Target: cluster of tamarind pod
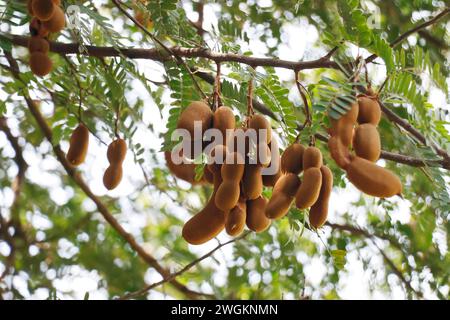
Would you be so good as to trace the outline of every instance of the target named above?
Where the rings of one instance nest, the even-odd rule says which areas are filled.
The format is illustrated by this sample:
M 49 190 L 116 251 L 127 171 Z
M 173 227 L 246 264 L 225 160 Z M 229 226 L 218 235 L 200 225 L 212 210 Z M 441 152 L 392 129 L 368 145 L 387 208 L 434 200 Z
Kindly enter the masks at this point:
M 352 104 L 349 111 L 337 120 L 331 118 L 331 126 L 329 130 L 330 136 L 328 143 L 330 154 L 335 161 L 337 165 L 346 171 L 348 179 L 361 191 L 369 195 L 382 198 L 387 198 L 396 195 L 401 195 L 402 189 L 402 185 L 400 179 L 389 170 L 374 164 L 379 159 L 381 151 L 381 145 L 379 133 L 377 127 L 381 118 L 381 110 L 376 95 L 370 87 L 366 94 L 358 96 L 357 101 Z M 354 154 L 349 150 L 353 148 Z
M 61 31 L 65 26 L 65 18 L 64 11 L 62 10 L 60 0 L 28 0 L 27 5 L 29 14 L 33 17 L 30 23 L 30 32 L 31 36 L 29 40 L 28 47 L 30 53 L 29 64 L 33 73 L 38 76 L 44 76 L 51 72 L 53 64 L 48 55 L 49 49 L 48 37 L 50 33 L 56 33 Z
M 107 152 L 107 158 L 109 162 L 109 166 L 106 170 L 103 177 L 103 184 L 108 190 L 112 190 L 118 186 L 122 179 L 123 172 L 122 165 L 126 155 L 127 147 L 125 140 L 117 137 L 108 147 Z M 87 154 L 89 143 L 89 130 L 85 125 L 80 123 L 73 132 L 70 138 L 70 145 L 67 153 L 66 158 L 71 165 L 75 167 L 78 166 L 84 162 Z
M 188 243 L 197 245 L 205 243 L 216 236 L 224 229 L 230 236 L 237 236 L 242 233 L 245 227 L 255 232 L 262 232 L 270 226 L 272 220 L 280 218 L 286 215 L 295 198 L 297 206 L 303 209 L 311 207 L 313 226 L 320 227 L 325 222 L 328 209 L 328 201 L 331 191 L 333 178 L 330 170 L 322 164 L 322 156 L 318 148 L 313 147 L 305 148 L 298 142 L 292 145 L 280 156 L 276 139 L 272 139 L 271 123 L 261 114 L 250 114 L 242 127 L 237 128 L 235 118 L 231 108 L 224 106 L 219 107 L 213 112 L 205 102 L 197 101 L 190 104 L 180 115 L 177 128 L 187 130 L 193 138 L 194 122 L 201 123 L 202 133 L 211 128 L 219 130 L 225 138 L 222 144 L 213 144 L 210 149 L 202 142 L 202 152 L 206 153 L 208 160 L 200 180 L 195 180 L 195 164 L 191 162 L 174 163 L 172 156 L 176 155 L 190 157 L 183 154 L 184 148 L 165 152 L 167 166 L 173 175 L 192 184 L 213 184 L 213 192 L 205 207 L 185 223 L 182 232 L 184 238 Z M 274 188 L 270 200 L 263 196 L 263 186 Z M 239 147 L 236 138 L 240 132 L 244 135 L 243 151 Z M 247 130 L 260 132 L 253 141 L 251 135 L 245 137 Z M 298 176 L 305 167 L 304 181 L 302 185 Z M 263 169 L 270 167 L 274 169 L 265 175 Z M 188 145 L 196 141 L 187 141 Z

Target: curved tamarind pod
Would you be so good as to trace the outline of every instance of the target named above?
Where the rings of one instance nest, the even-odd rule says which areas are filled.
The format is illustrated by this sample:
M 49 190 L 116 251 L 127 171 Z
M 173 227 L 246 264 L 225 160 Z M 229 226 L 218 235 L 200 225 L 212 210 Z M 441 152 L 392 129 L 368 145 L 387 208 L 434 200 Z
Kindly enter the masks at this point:
M 301 209 L 305 209 L 310 207 L 316 202 L 319 197 L 322 182 L 322 178 L 321 169 L 314 167 L 305 170 L 303 176 L 303 180 L 296 194 L 296 204 L 297 208 Z
M 40 20 L 42 21 L 46 21 L 50 19 L 53 15 L 57 6 L 55 6 L 52 0 L 33 0 L 32 3 L 32 11 L 35 16 Z
M 107 157 L 108 161 L 112 164 L 121 164 L 124 160 L 126 155 L 127 149 L 127 145 L 124 139 L 118 138 L 112 142 L 108 147 L 107 152 Z
M 323 162 L 322 154 L 320 150 L 318 148 L 310 146 L 305 149 L 303 156 L 303 169 L 306 170 L 306 169 L 314 167 L 319 168 L 322 166 Z
M 189 243 L 195 245 L 203 244 L 213 238 L 221 232 L 225 226 L 225 221 L 226 213 L 215 206 L 215 199 L 216 191 L 221 183 L 222 180 L 219 172 L 214 175 L 214 191 L 210 199 L 204 208 L 184 224 L 182 234 L 183 238 Z
M 233 236 L 237 236 L 243 232 L 246 222 L 247 212 L 246 203 L 244 200 L 243 202 L 239 201 L 235 207 L 226 215 L 225 222 L 225 229 L 228 235 Z
M 121 164 L 111 164 L 106 170 L 103 177 L 103 183 L 105 187 L 109 190 L 111 190 L 117 187 L 121 181 L 123 173 L 122 169 Z
M 248 200 L 253 200 L 257 198 L 262 194 L 263 188 L 263 180 L 261 172 L 261 166 L 256 164 L 246 164 L 245 167 L 244 174 L 242 182 L 243 193 Z
M 244 174 L 244 163 L 239 161 L 239 156 L 240 157 L 238 153 L 234 153 L 229 157 L 232 159 L 232 163 L 227 162 L 222 165 L 221 170 L 222 183 L 218 188 L 215 197 L 215 203 L 218 208 L 226 212 L 230 210 L 235 207 L 239 199 L 240 195 L 240 186 L 239 184 Z
M 227 134 L 227 130 L 234 129 L 235 129 L 235 118 L 233 112 L 231 108 L 226 106 L 221 106 L 214 112 L 213 119 L 213 127 L 217 129 L 221 132 L 223 138 L 223 142 L 225 145 L 228 140 L 227 137 L 230 134 Z
M 60 6 L 55 6 L 54 12 L 52 16 L 49 20 L 45 21 L 43 21 L 43 25 L 52 33 L 56 33 L 59 32 L 64 29 L 66 21 L 65 20 L 65 16 L 63 11 Z
M 169 170 L 173 175 L 179 179 L 183 180 L 190 183 L 194 185 L 201 184 L 202 181 L 195 181 L 195 169 L 196 165 L 193 163 L 186 163 L 176 164 L 172 161 L 171 152 L 169 151 L 165 151 L 164 154 L 167 166 Z M 206 173 L 208 170 L 205 168 L 204 172 Z
M 261 196 L 255 199 L 247 201 L 247 209 L 246 224 L 249 229 L 253 231 L 258 233 L 263 231 L 267 229 L 271 224 L 271 220 L 266 217 L 265 213 L 268 202 L 266 198 Z
M 259 114 L 256 114 L 251 117 L 249 121 L 248 128 L 253 129 L 256 131 L 257 139 L 257 144 L 261 143 L 265 141 L 268 145 L 271 141 L 272 135 L 272 129 L 270 123 L 263 115 Z M 265 138 L 261 132 L 261 140 L 260 138 L 260 134 L 259 130 L 263 130 L 265 129 L 266 130 L 265 134 Z
M 49 51 L 49 44 L 47 40 L 43 38 L 37 36 L 33 36 L 29 38 L 28 43 L 28 48 L 30 53 L 37 52 L 41 52 L 45 54 L 47 54 Z
M 320 228 L 326 222 L 328 214 L 329 199 L 330 197 L 333 185 L 333 175 L 330 169 L 323 165 L 320 169 L 322 176 L 322 183 L 318 200 L 316 202 L 310 209 L 309 217 L 310 225 L 316 228 Z
M 357 102 L 356 102 L 351 105 L 351 109 L 344 115 L 337 120 L 330 118 L 331 126 L 329 130 L 330 135 L 334 136 L 338 136 L 341 140 L 343 145 L 347 147 L 351 145 L 353 133 L 353 128 L 357 120 L 359 110 L 359 106 Z
M 188 131 L 192 140 L 201 140 L 203 137 L 204 132 L 212 127 L 213 117 L 213 113 L 210 108 L 205 102 L 201 101 L 194 101 L 188 105 L 185 110 L 183 110 L 178 120 L 177 127 L 179 129 L 184 129 Z M 198 137 L 194 136 L 195 121 L 199 123 L 201 130 L 201 134 L 202 136 Z
M 42 37 L 46 37 L 49 35 L 49 31 L 42 23 L 39 19 L 35 18 L 34 18 L 30 21 L 29 30 L 31 35 L 34 36 Z
M 294 174 L 290 173 L 284 175 L 278 180 L 273 189 L 272 196 L 268 203 L 266 207 L 265 214 L 267 218 L 274 219 L 278 219 L 283 217 L 287 214 L 296 194 L 298 189 L 300 185 L 300 180 L 298 176 Z
M 72 134 L 70 138 L 70 146 L 66 156 L 66 158 L 73 166 L 77 166 L 84 162 L 87 153 L 89 142 L 89 130 L 83 124 L 79 124 Z
M 36 75 L 42 77 L 50 73 L 52 69 L 53 64 L 51 60 L 48 56 L 47 54 L 40 52 L 34 52 L 32 53 L 31 53 L 29 62 L 31 71 Z
M 349 149 L 345 147 L 337 136 L 331 136 L 329 140 L 328 141 L 328 146 L 330 153 L 331 157 L 333 158 L 337 165 L 345 170 L 350 163 L 350 154 Z
M 299 143 L 295 143 L 286 148 L 281 157 L 281 171 L 284 173 L 290 173 L 299 174 L 303 169 L 303 156 L 305 149 L 305 147 Z
M 353 143 L 353 147 L 356 155 L 367 160 L 374 162 L 378 160 L 380 156 L 381 150 L 381 143 L 379 134 L 377 129 L 375 125 L 368 123 L 360 125 L 356 128 Z
M 369 123 L 377 126 L 380 121 L 381 117 L 381 109 L 378 101 L 374 98 L 363 96 L 358 97 L 359 111 L 357 120 L 359 124 Z
M 400 195 L 402 191 L 402 185 L 400 179 L 392 172 L 384 168 L 378 166 L 372 162 L 357 156 L 351 156 L 351 160 L 350 164 L 347 168 L 347 177 L 359 190 L 369 195 L 382 198 L 387 198 L 396 195 Z

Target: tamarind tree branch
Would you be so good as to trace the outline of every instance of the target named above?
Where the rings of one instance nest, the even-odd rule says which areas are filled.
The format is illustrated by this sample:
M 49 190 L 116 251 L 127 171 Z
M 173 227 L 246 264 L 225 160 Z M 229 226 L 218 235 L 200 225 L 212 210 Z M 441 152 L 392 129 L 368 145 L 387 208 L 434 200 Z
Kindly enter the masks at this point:
M 434 24 L 438 21 L 444 17 L 449 13 L 450 13 L 450 7 L 448 7 L 438 14 L 433 18 L 418 25 L 402 34 L 392 42 L 390 43 L 390 47 L 394 48 L 411 35 L 424 29 Z M 371 55 L 365 59 L 366 63 L 370 63 L 378 57 L 376 54 Z
M 178 271 L 172 274 L 165 279 L 158 282 L 153 283 L 139 290 L 134 292 L 128 293 L 119 298 L 120 300 L 128 299 L 136 297 L 141 296 L 150 290 L 161 285 L 170 280 L 174 279 L 184 273 L 188 271 L 199 263 L 207 258 L 212 256 L 216 251 L 227 245 L 235 242 L 244 238 L 248 236 L 251 232 L 248 231 L 238 237 L 218 245 L 213 249 L 204 255 L 194 260 Z
M 122 237 L 130 246 L 146 263 L 152 267 L 165 279 L 170 275 L 170 271 L 165 268 L 150 254 L 140 245 L 139 245 L 134 237 L 123 228 L 121 224 L 117 221 L 100 199 L 94 194 L 85 182 L 78 171 L 74 169 L 67 160 L 64 153 L 58 144 L 54 144 L 52 141 L 53 134 L 51 129 L 35 103 L 23 90 L 21 94 L 25 100 L 29 110 L 35 119 L 39 127 L 47 140 L 51 145 L 57 159 L 62 165 L 67 173 L 80 188 L 96 205 L 98 210 L 115 231 L 119 233 Z M 188 297 L 195 299 L 204 296 L 212 299 L 211 295 L 201 293 L 191 290 L 173 278 L 172 280 L 167 281 L 179 291 Z M 17 62 L 12 56 L 10 52 L 5 51 L 5 55 L 9 63 L 13 70 L 19 70 Z M 21 79 L 18 72 L 11 73 L 17 79 Z

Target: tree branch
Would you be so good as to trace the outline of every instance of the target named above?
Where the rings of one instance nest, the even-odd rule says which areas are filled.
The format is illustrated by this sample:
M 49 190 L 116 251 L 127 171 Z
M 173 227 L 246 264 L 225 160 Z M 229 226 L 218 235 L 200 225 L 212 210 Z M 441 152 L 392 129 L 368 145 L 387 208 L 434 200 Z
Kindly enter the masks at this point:
M 59 146 L 52 143 L 52 132 L 45 119 L 39 110 L 38 106 L 34 102 L 23 90 L 21 94 L 24 98 L 31 113 L 35 119 L 39 127 L 48 141 L 51 145 L 58 160 L 62 165 L 67 173 L 72 179 L 96 205 L 98 210 L 104 218 L 124 239 L 130 246 L 143 260 L 157 271 L 165 280 L 171 273 L 166 269 L 150 254 L 141 246 L 137 242 L 133 236 L 125 230 L 109 211 L 100 199 L 91 191 L 89 187 L 82 178 L 80 173 L 75 170 L 66 159 L 65 154 Z M 198 298 L 202 296 L 210 298 L 212 296 L 192 291 L 184 285 L 175 280 L 170 280 L 169 283 L 173 285 L 176 289 L 190 298 Z M 5 52 L 6 57 L 10 65 L 13 69 L 18 70 L 17 63 L 9 52 Z M 20 79 L 19 73 L 13 71 L 13 75 L 16 79 Z
M 211 256 L 218 250 L 227 245 L 242 239 L 248 236 L 251 232 L 248 231 L 240 236 L 224 243 L 221 243 L 213 249 L 204 255 L 194 260 L 178 271 L 172 274 L 165 279 L 158 282 L 153 283 L 137 291 L 126 294 L 118 299 L 122 300 L 136 297 L 141 296 L 150 290 L 163 284 L 175 278 L 188 271 L 202 261 Z

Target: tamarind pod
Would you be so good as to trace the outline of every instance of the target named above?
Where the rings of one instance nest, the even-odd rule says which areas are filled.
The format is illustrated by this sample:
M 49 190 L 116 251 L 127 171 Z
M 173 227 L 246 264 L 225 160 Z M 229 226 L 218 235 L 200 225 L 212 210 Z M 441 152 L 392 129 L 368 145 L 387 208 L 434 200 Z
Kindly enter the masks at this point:
M 369 123 L 365 123 L 360 125 L 356 128 L 353 143 L 353 147 L 356 155 L 367 160 L 374 162 L 378 160 L 380 156 L 381 150 L 381 143 L 379 134 L 377 129 L 375 125 Z
M 200 182 L 202 181 L 196 181 L 195 178 L 195 169 L 196 165 L 193 163 L 186 163 L 176 164 L 172 161 L 171 152 L 169 151 L 165 151 L 164 153 L 167 167 L 171 173 L 172 174 L 179 179 L 183 180 L 190 183 L 194 185 L 202 183 Z M 206 173 L 208 170 L 205 168 L 204 172 Z
M 256 131 L 257 139 L 257 144 L 261 143 L 265 140 L 266 143 L 269 144 L 271 140 L 272 136 L 272 129 L 270 123 L 263 115 L 259 114 L 255 114 L 250 118 L 249 122 L 248 127 L 255 130 Z M 265 129 L 266 130 L 265 137 L 261 136 L 261 140 L 260 138 L 260 134 L 259 130 L 263 130 Z
M 108 147 L 107 152 L 107 157 L 108 161 L 112 164 L 120 164 L 124 161 L 126 154 L 127 150 L 127 146 L 125 140 L 120 138 L 118 138 L 112 142 Z
M 186 129 L 189 133 L 192 140 L 198 140 L 202 139 L 204 132 L 212 127 L 213 117 L 213 113 L 210 108 L 205 102 L 201 101 L 194 101 L 187 106 L 185 110 L 183 110 L 178 120 L 177 128 L 182 129 Z M 201 135 L 203 135 L 199 137 L 194 135 L 195 122 L 199 123 L 201 130 Z
M 224 143 L 226 143 L 227 139 L 227 130 L 234 129 L 235 129 L 235 117 L 233 113 L 232 109 L 226 106 L 221 106 L 214 112 L 213 121 L 213 127 L 221 131 Z
M 372 162 L 357 156 L 352 156 L 351 161 L 346 171 L 348 179 L 361 191 L 369 195 L 382 198 L 387 198 L 396 195 L 400 195 L 402 191 L 402 185 L 400 179 L 393 173 L 387 169 L 378 166 Z
M 319 197 L 322 182 L 322 178 L 321 169 L 313 167 L 305 170 L 303 176 L 303 180 L 296 194 L 296 204 L 297 208 L 301 209 L 305 209 L 310 207 L 316 202 Z
M 331 136 L 329 140 L 328 141 L 328 146 L 330 153 L 331 157 L 333 158 L 337 165 L 345 170 L 350 163 L 350 154 L 348 148 L 344 146 L 343 145 L 338 136 Z
M 347 147 L 351 145 L 352 141 L 353 132 L 353 128 L 357 120 L 359 110 L 359 106 L 357 102 L 356 102 L 351 105 L 351 109 L 344 115 L 337 120 L 331 118 L 330 120 L 331 124 L 331 128 L 329 130 L 330 135 L 334 136 L 338 136 L 341 140 L 343 145 Z
M 282 175 L 275 185 L 272 192 L 273 195 L 280 193 L 282 193 L 288 196 L 289 197 L 295 197 L 296 194 L 298 189 L 299 188 L 301 183 L 300 178 L 296 175 L 292 173 L 290 173 Z
M 299 174 L 303 169 L 303 157 L 305 149 L 304 146 L 299 143 L 295 143 L 286 148 L 281 157 L 281 171 L 284 173 L 290 173 Z
M 221 169 L 222 184 L 218 188 L 215 198 L 215 203 L 218 208 L 224 211 L 228 211 L 232 209 L 237 203 L 239 199 L 240 195 L 240 187 L 239 183 L 243 177 L 244 171 L 244 164 L 239 162 L 239 157 L 238 153 L 233 153 L 222 166 Z
M 43 38 L 37 36 L 33 36 L 29 38 L 28 43 L 28 48 L 30 52 L 30 53 L 37 52 L 41 52 L 45 54 L 47 54 L 49 51 L 49 44 L 47 40 Z
M 43 24 L 50 32 L 55 33 L 59 32 L 64 29 L 66 21 L 65 20 L 65 16 L 63 11 L 60 6 L 55 6 L 55 8 L 54 12 L 52 16 L 49 20 L 45 21 L 43 21 Z
M 225 229 L 228 235 L 233 236 L 237 236 L 243 232 L 246 222 L 246 218 L 247 214 L 246 210 L 246 202 L 244 201 L 242 202 L 238 202 L 236 206 L 226 215 L 225 222 Z
M 30 68 L 33 73 L 34 74 L 38 76 L 42 77 L 46 75 L 51 72 L 53 64 L 51 60 L 48 56 L 47 54 L 40 52 L 33 52 L 30 56 Z
M 77 166 L 84 162 L 87 153 L 89 142 L 89 130 L 83 124 L 79 124 L 72 134 L 70 138 L 70 144 L 69 149 L 67 153 L 66 158 L 72 165 Z
M 316 228 L 320 228 L 326 222 L 328 214 L 329 200 L 332 191 L 333 183 L 333 175 L 330 169 L 323 165 L 320 169 L 322 176 L 322 183 L 318 200 L 316 202 L 310 209 L 309 216 L 310 225 Z
M 358 98 L 359 110 L 357 121 L 361 124 L 368 123 L 372 124 L 376 126 L 379 124 L 381 117 L 381 109 L 379 104 L 377 100 L 373 98 L 365 96 L 361 96 Z
M 249 229 L 253 231 L 258 233 L 263 231 L 267 229 L 271 224 L 271 220 L 265 216 L 266 208 L 268 203 L 267 199 L 262 196 L 255 199 L 247 201 L 247 207 L 246 224 Z
M 303 154 L 303 169 L 306 170 L 306 169 L 314 167 L 319 168 L 322 166 L 323 162 L 322 154 L 320 150 L 318 148 L 310 146 L 306 148 Z
M 256 164 L 246 164 L 245 167 L 244 174 L 242 182 L 243 193 L 247 199 L 252 200 L 256 199 L 262 194 L 263 188 L 263 181 L 261 171 L 261 166 Z
M 277 193 L 279 194 L 273 194 L 266 207 L 265 214 L 267 218 L 272 219 L 279 219 L 283 217 L 288 213 L 294 198 L 282 193 Z
M 110 164 L 110 165 L 106 170 L 103 177 L 103 183 L 105 187 L 109 190 L 112 190 L 116 188 L 120 183 L 122 178 L 123 172 L 121 164 Z
M 49 31 L 42 23 L 39 19 L 35 18 L 34 18 L 30 21 L 29 30 L 31 35 L 34 36 L 42 37 L 46 37 L 49 35 Z
M 182 231 L 182 237 L 189 243 L 195 245 L 199 245 L 204 243 L 215 237 L 217 235 L 224 229 L 226 213 L 218 208 L 215 204 L 216 191 L 221 183 L 222 181 L 220 174 L 215 173 L 214 176 L 214 191 L 210 199 L 204 208 L 184 224 Z
M 237 183 L 242 179 L 244 172 L 244 161 L 238 153 L 234 152 L 227 157 L 226 162 L 222 165 L 221 170 L 221 174 L 223 181 L 233 181 Z
M 32 11 L 37 18 L 42 21 L 46 21 L 50 19 L 53 15 L 57 6 L 55 6 L 52 0 L 33 0 L 32 3 Z

